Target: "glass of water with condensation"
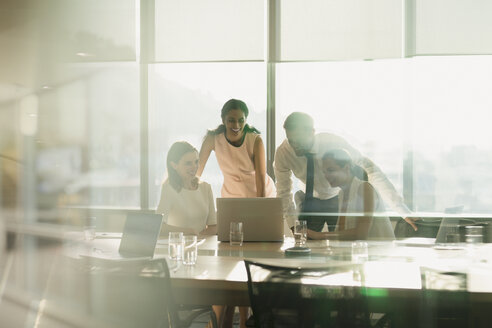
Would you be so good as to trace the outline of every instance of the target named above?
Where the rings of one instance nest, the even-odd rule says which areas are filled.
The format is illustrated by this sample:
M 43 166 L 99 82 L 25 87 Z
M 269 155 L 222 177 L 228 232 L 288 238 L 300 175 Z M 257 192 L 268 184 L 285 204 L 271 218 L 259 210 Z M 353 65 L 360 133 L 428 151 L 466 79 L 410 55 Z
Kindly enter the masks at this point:
M 184 243 L 183 260 L 183 264 L 188 265 L 192 265 L 196 264 L 197 258 L 197 236 L 195 235 L 185 235 L 184 238 Z
M 483 226 L 466 226 L 465 229 L 465 239 L 466 243 L 471 244 L 475 244 L 484 242 L 483 241 Z
M 294 230 L 294 237 L 296 246 L 303 246 L 306 244 L 307 236 L 307 221 L 303 220 L 297 220 L 295 221 Z
M 184 241 L 182 232 L 169 232 L 169 239 L 168 246 L 169 258 L 172 260 L 182 260 L 183 256 Z

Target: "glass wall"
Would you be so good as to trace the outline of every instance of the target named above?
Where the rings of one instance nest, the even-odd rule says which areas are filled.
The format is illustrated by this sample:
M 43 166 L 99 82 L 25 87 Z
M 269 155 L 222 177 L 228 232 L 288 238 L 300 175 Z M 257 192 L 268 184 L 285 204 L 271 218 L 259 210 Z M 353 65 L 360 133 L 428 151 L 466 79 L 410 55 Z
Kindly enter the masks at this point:
M 206 131 L 220 124 L 220 108 L 230 98 L 244 99 L 250 108 L 249 122 L 259 129 L 271 155 L 285 137 L 281 127 L 286 116 L 293 111 L 306 111 L 315 118 L 317 131 L 341 135 L 380 166 L 415 212 L 442 212 L 446 207 L 461 206 L 467 213 L 489 213 L 491 208 L 487 186 L 490 179 L 486 169 L 491 138 L 487 125 L 491 100 L 487 89 L 491 66 L 487 35 L 490 24 L 480 12 L 486 12 L 490 5 L 476 0 L 473 8 L 454 1 L 415 1 L 413 9 L 402 1 L 310 1 L 308 5 L 300 1 L 170 1 L 53 1 L 27 1 L 24 7 L 6 6 L 11 28 L 3 32 L 2 72 L 5 78 L 0 87 L 0 110 L 12 113 L 4 130 L 13 132 L 1 140 L 3 180 L 31 191 L 30 203 L 42 209 L 77 206 L 153 210 L 157 204 L 160 186 L 166 174 L 165 157 L 169 146 L 176 140 L 187 140 L 199 149 Z M 221 174 L 212 155 L 202 178 L 212 184 L 215 196 L 220 196 Z M 3 193 L 2 199 L 22 207 L 22 189 Z M 266 142 L 266 131 L 275 127 L 275 144 Z M 453 21 L 464 28 L 450 34 L 446 27 Z M 267 108 L 275 111 L 275 116 L 267 122 Z M 459 35 L 452 48 L 449 35 Z M 25 172 L 35 172 L 28 180 Z M 274 65 L 275 75 L 267 69 Z M 12 174 L 11 165 L 19 167 Z M 416 57 L 402 58 L 404 53 Z M 407 48 L 413 41 L 414 49 Z
M 491 1 L 483 0 L 155 0 L 1 0 L 0 5 L 0 259 L 0 326 L 36 326 L 47 312 L 64 304 L 83 313 L 74 326 L 99 326 L 87 320 L 89 311 L 101 310 L 103 283 L 85 279 L 101 270 L 84 256 L 104 252 L 100 246 L 121 232 L 128 213 L 153 213 L 158 203 L 161 185 L 166 176 L 166 155 L 173 142 L 185 139 L 199 149 L 207 130 L 219 126 L 221 106 L 230 98 L 244 99 L 251 111 L 247 121 L 261 131 L 270 163 L 276 148 L 286 138 L 281 124 L 292 111 L 305 111 L 314 117 L 316 131 L 340 135 L 380 167 L 417 216 L 441 217 L 446 208 L 462 208 L 462 217 L 490 219 L 492 212 L 492 174 L 489 169 L 492 158 L 492 92 L 492 39 Z M 413 268 L 414 286 L 403 273 L 400 286 L 383 281 L 383 288 L 401 287 L 417 291 L 436 275 L 428 265 L 442 253 L 443 275 L 449 274 L 448 250 L 470 274 L 469 265 L 475 266 L 479 279 L 460 282 L 459 289 L 483 292 L 489 279 L 487 247 L 452 247 L 442 249 L 430 248 L 414 252 L 423 262 L 423 271 L 401 254 L 390 261 Z M 213 153 L 201 178 L 212 185 L 215 198 L 220 196 L 222 176 Z M 67 326 L 72 313 L 60 307 L 58 323 L 44 326 Z M 364 276 L 349 272 L 351 286 L 360 286 Z M 59 304 L 49 302 L 54 287 Z M 240 262 L 231 270 L 233 276 L 243 266 Z M 266 138 L 275 129 L 275 143 Z M 159 255 L 166 254 L 167 246 L 160 245 Z M 321 256 L 328 261 L 342 257 Z M 446 291 L 449 278 L 441 280 Z M 218 255 L 216 248 L 206 253 Z M 159 273 L 152 268 L 144 273 Z M 295 188 L 305 188 L 297 182 Z
M 57 206 L 88 206 L 139 207 L 139 140 L 135 137 L 139 132 L 138 95 L 138 73 L 135 64 L 112 64 L 79 64 L 64 69 L 83 71 L 83 77 L 62 85 L 46 89 L 39 97 L 38 131 L 36 137 L 36 155 L 35 164 L 39 205 L 42 209 Z

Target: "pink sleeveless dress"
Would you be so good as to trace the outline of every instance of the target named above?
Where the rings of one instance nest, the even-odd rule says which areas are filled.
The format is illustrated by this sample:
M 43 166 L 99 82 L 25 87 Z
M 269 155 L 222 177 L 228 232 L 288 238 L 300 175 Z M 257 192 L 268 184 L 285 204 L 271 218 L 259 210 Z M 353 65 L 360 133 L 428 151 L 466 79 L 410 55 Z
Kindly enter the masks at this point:
M 256 197 L 256 178 L 255 174 L 253 150 L 255 141 L 259 135 L 255 133 L 247 133 L 241 146 L 237 147 L 230 144 L 226 139 L 224 132 L 215 136 L 215 151 L 217 160 L 224 177 L 224 181 L 221 192 L 221 197 Z M 267 175 L 265 185 L 265 197 L 275 197 L 276 193 L 273 180 Z

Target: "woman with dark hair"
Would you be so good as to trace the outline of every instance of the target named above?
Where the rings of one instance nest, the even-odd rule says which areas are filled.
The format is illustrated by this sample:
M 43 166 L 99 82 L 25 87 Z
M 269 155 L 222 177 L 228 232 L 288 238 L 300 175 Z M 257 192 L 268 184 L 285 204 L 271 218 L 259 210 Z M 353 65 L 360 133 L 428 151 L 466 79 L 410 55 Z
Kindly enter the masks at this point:
M 349 152 L 343 149 L 335 149 L 329 151 L 324 154 L 322 162 L 324 175 L 331 186 L 340 188 L 339 196 L 339 216 L 335 232 L 324 232 L 308 231 L 309 237 L 313 239 L 327 239 L 331 237 L 335 238 L 348 240 L 365 239 L 393 239 L 395 238 L 392 226 L 389 218 L 385 215 L 385 211 L 383 203 L 379 195 L 371 184 L 358 178 L 356 170 Z M 374 215 L 380 213 L 382 215 Z
M 168 176 L 162 186 L 160 200 L 155 213 L 163 214 L 164 222 L 161 230 L 161 234 L 165 234 L 170 231 L 178 231 L 186 233 L 199 234 L 216 234 L 216 216 L 212 191 L 211 186 L 207 183 L 199 180 L 196 176 L 198 165 L 198 152 L 192 145 L 184 141 L 180 141 L 173 144 L 170 148 L 167 155 L 167 168 Z
M 246 122 L 249 112 L 248 108 L 242 100 L 231 99 L 224 104 L 221 112 L 222 124 L 215 129 L 209 131 L 204 139 L 199 156 L 199 166 L 197 175 L 201 176 L 211 152 L 215 151 L 218 163 L 224 176 L 224 181 L 221 192 L 221 197 L 275 197 L 275 190 L 273 181 L 266 173 L 265 148 L 259 132 L 256 128 L 249 126 Z
M 211 152 L 215 151 L 217 161 L 224 177 L 221 193 L 221 197 L 275 197 L 276 193 L 273 181 L 266 173 L 265 148 L 259 132 L 256 128 L 249 126 L 246 122 L 249 112 L 247 105 L 242 100 L 230 99 L 223 106 L 221 113 L 222 123 L 214 130 L 209 130 L 203 142 L 199 156 L 199 166 L 197 175 L 201 176 Z M 223 323 L 222 327 L 231 327 L 235 306 L 213 306 L 218 318 Z M 248 311 L 248 307 L 240 307 L 240 328 L 245 327 Z

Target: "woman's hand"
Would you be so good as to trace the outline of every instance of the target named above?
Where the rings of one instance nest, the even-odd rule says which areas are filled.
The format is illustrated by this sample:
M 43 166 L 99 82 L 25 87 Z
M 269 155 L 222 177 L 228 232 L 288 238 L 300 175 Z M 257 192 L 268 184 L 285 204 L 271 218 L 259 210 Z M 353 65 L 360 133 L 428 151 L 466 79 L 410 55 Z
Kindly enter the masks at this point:
M 308 239 L 312 239 L 317 240 L 327 239 L 328 237 L 325 232 L 320 232 L 308 229 L 307 230 L 307 235 Z

